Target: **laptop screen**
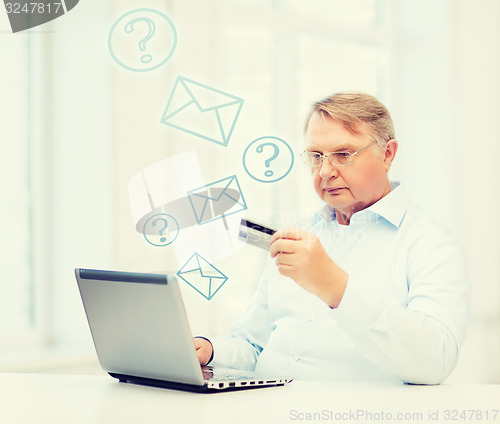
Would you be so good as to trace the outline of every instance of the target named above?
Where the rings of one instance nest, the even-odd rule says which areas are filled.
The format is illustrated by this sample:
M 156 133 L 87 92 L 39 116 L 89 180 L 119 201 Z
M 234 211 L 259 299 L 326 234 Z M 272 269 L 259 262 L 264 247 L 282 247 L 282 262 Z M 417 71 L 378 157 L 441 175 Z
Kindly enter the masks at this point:
M 115 373 L 177 382 L 196 385 L 203 385 L 203 378 L 181 296 L 175 277 L 170 275 L 150 274 L 80 269 L 75 269 L 77 281 L 100 364 L 105 371 Z

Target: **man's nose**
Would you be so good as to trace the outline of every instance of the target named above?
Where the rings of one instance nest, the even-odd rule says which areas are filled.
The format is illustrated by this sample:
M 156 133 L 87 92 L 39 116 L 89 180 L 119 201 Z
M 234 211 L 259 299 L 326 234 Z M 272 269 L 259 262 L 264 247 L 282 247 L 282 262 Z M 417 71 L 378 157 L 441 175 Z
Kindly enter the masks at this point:
M 321 179 L 327 179 L 337 177 L 338 173 L 337 167 L 333 166 L 330 161 L 328 157 L 323 157 L 322 159 L 322 163 L 320 167 L 320 171 L 319 171 Z

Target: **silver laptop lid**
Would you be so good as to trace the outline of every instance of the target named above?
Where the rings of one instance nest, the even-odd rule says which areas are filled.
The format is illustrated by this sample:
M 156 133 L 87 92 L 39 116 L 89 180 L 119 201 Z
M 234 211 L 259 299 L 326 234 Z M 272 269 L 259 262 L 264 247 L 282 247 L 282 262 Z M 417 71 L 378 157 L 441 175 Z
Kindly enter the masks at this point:
M 84 269 L 76 268 L 75 273 L 97 354 L 102 368 L 108 372 L 177 382 L 203 386 L 204 381 L 181 296 L 175 277 L 170 275 L 148 274 Z

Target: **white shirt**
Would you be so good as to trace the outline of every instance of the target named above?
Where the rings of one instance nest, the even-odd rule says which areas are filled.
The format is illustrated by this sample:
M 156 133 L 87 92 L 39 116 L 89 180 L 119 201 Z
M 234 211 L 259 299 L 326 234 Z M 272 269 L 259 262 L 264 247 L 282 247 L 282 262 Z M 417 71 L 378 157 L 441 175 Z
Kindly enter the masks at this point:
M 338 308 L 333 309 L 290 279 L 281 275 L 272 260 L 267 266 L 249 308 L 233 327 L 229 336 L 213 338 L 214 356 L 211 365 L 253 370 L 261 373 L 288 376 L 298 379 L 320 379 L 370 381 L 394 381 L 424 384 L 441 383 L 454 368 L 464 336 L 470 308 L 470 290 L 463 251 L 444 226 L 437 223 L 408 200 L 402 187 L 396 183 L 396 188 L 376 203 L 352 216 L 349 226 L 339 225 L 333 209 L 326 205 L 314 218 L 310 231 L 317 235 L 328 254 L 349 276 L 346 290 Z

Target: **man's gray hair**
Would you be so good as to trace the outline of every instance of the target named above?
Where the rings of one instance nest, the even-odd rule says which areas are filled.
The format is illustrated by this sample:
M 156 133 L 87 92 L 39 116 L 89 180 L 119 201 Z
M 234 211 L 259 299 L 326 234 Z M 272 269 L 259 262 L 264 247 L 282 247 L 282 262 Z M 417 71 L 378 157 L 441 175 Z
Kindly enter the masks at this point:
M 336 93 L 322 100 L 318 101 L 313 104 L 309 113 L 305 124 L 304 133 L 307 132 L 309 121 L 312 115 L 316 112 L 324 116 L 329 116 L 340 123 L 349 131 L 354 134 L 360 134 L 358 126 L 361 122 L 367 123 L 372 130 L 372 135 L 381 150 L 385 150 L 386 143 L 390 140 L 395 138 L 395 133 L 392 119 L 386 107 L 375 97 L 366 93 L 365 92 L 342 92 Z

